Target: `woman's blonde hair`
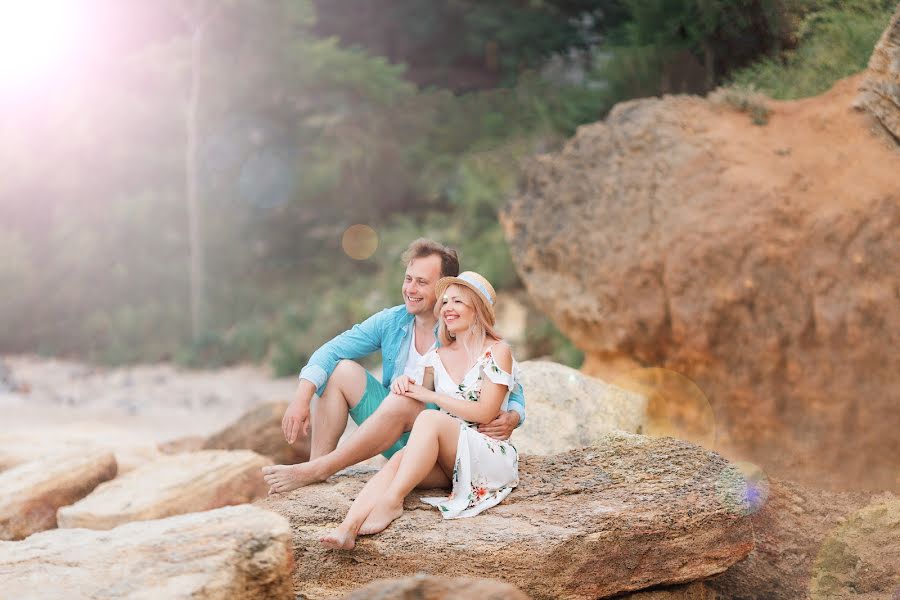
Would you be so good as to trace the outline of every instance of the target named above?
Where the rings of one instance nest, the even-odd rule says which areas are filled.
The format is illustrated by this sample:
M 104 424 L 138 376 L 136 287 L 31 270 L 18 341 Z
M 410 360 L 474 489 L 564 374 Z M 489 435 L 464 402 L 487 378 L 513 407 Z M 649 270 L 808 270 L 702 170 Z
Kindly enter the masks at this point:
M 495 329 L 484 299 L 480 294 L 463 285 L 452 284 L 448 287 L 457 287 L 469 304 L 473 305 L 475 317 L 471 326 L 473 330 L 471 339 L 474 343 L 471 348 L 466 345 L 470 363 L 474 362 L 480 355 L 486 339 L 490 338 L 498 340 L 503 339 Z M 443 304 L 443 298 L 439 298 L 435 308 L 439 321 L 438 338 L 442 346 L 448 346 L 455 341 L 455 336 L 451 336 L 444 321 L 440 316 L 440 311 Z

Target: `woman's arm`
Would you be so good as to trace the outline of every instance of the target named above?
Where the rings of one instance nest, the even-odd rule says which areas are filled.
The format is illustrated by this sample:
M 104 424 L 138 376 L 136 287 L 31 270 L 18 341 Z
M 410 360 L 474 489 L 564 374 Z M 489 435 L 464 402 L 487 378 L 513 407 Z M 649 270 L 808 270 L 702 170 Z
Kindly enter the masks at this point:
M 431 402 L 450 413 L 467 421 L 477 423 L 487 423 L 493 420 L 500 412 L 500 408 L 508 390 L 508 386 L 495 383 L 484 377 L 482 384 L 479 400 L 475 402 L 460 399 L 428 390 L 420 386 L 411 386 L 406 395 L 424 403 Z M 509 347 L 505 344 L 499 343 L 494 346 L 493 353 L 494 359 L 500 368 L 507 372 L 512 372 L 512 357 Z

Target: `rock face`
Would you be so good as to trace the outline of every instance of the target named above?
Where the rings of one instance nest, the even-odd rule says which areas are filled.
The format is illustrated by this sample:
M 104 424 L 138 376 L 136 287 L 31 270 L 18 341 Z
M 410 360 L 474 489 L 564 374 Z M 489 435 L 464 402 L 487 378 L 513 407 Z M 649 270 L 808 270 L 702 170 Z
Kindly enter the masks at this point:
M 711 402 L 718 434 L 717 448 L 729 455 L 762 463 L 766 470 L 793 480 L 838 488 L 898 489 L 896 470 L 900 460 L 900 411 L 896 410 L 900 353 L 887 350 L 900 347 L 900 305 L 897 301 L 900 257 L 900 155 L 895 144 L 871 133 L 866 117 L 849 109 L 859 77 L 841 81 L 824 96 L 792 102 L 773 102 L 768 126 L 753 126 L 748 116 L 692 96 L 630 101 L 615 106 L 606 121 L 582 127 L 559 153 L 535 157 L 525 167 L 519 192 L 501 216 L 515 265 L 533 300 L 586 355 L 584 371 L 614 383 L 631 369 L 659 366 L 680 373 L 697 384 Z
M 882 598 L 897 598 L 900 594 L 900 500 L 893 500 L 870 505 L 853 514 L 827 538 L 818 555 L 814 566 L 810 596 L 811 600 L 874 600 Z
M 632 433 L 641 433 L 646 419 L 646 398 L 605 383 L 598 379 L 583 375 L 574 369 L 548 361 L 526 361 L 521 364 L 521 381 L 526 397 L 528 415 L 525 424 L 514 433 L 512 440 L 521 454 L 552 454 L 596 444 L 607 433 L 617 430 Z
M 469 600 L 475 598 L 482 600 L 529 600 L 528 596 L 514 586 L 497 580 L 461 577 L 457 578 L 424 576 L 420 574 L 410 578 L 382 580 L 366 585 L 346 596 L 344 600 L 404 600 L 416 598 L 423 600 Z
M 720 597 L 715 591 L 708 587 L 702 582 L 695 582 L 690 584 L 679 586 L 673 586 L 665 588 L 639 592 L 620 597 L 620 600 L 716 600 Z M 727 596 L 721 600 L 727 600 Z
M 158 520 L 123 525 L 110 531 L 58 530 L 37 534 L 24 541 L 0 543 L 0 575 L 4 597 L 30 600 L 67 598 L 94 599 L 129 599 L 254 600 L 259 599 L 294 600 L 291 579 L 292 560 L 290 528 L 283 518 L 253 506 L 240 506 Z
M 854 106 L 871 113 L 896 140 L 900 141 L 900 6 L 898 6 L 889 26 L 880 39 L 869 62 L 865 80 L 860 87 L 860 94 L 857 98 Z
M 248 449 L 270 458 L 277 464 L 295 464 L 309 459 L 309 449 L 296 449 L 285 442 L 281 426 L 282 419 L 288 404 L 287 402 L 274 402 L 261 405 L 244 415 L 234 423 L 208 438 L 203 447 L 207 449 L 226 449 L 231 450 Z
M 89 496 L 71 506 L 61 508 L 57 514 L 59 527 L 73 528 L 108 529 L 130 521 L 156 519 L 186 513 L 204 511 L 225 506 L 249 502 L 265 495 L 267 489 L 260 472 L 261 467 L 272 463 L 268 459 L 250 451 L 222 451 L 209 450 L 194 453 L 166 456 L 99 487 Z
M 86 496 L 99 484 L 116 476 L 116 462 L 111 451 L 94 451 L 71 454 L 57 454 L 23 464 L 0 474 L 0 540 L 19 540 L 39 531 L 57 527 L 56 513 L 59 507 L 68 505 Z
M 896 565 L 900 565 L 900 524 L 896 498 L 889 494 L 879 496 L 863 493 L 838 493 L 809 489 L 791 482 L 772 479 L 768 499 L 759 511 L 752 515 L 755 547 L 748 556 L 721 575 L 708 581 L 708 585 L 729 600 L 784 600 L 832 598 L 891 598 L 883 574 L 891 575 L 890 564 L 896 585 L 900 585 L 900 578 Z M 843 585 L 852 580 L 847 574 L 869 579 L 868 588 L 883 595 L 865 596 L 866 586 L 861 580 L 853 582 L 860 595 L 839 595 Z M 825 595 L 810 594 L 817 580 Z M 875 507 L 886 507 L 884 513 Z
M 535 598 L 599 598 L 659 585 L 672 585 L 698 580 L 720 573 L 747 554 L 753 545 L 749 518 L 744 514 L 740 483 L 728 475 L 728 463 L 718 455 L 685 442 L 618 433 L 608 435 L 599 445 L 548 457 L 523 456 L 520 463 L 520 486 L 501 504 L 473 518 L 444 521 L 434 508 L 421 504 L 418 492 L 407 499 L 406 512 L 383 533 L 361 539 L 352 553 L 325 551 L 317 539 L 343 518 L 351 502 L 370 475 L 347 471 L 332 481 L 261 500 L 259 504 L 289 518 L 293 528 L 296 564 L 295 585 L 298 594 L 311 599 L 337 597 L 385 576 L 402 577 L 424 571 L 436 576 L 500 578 Z

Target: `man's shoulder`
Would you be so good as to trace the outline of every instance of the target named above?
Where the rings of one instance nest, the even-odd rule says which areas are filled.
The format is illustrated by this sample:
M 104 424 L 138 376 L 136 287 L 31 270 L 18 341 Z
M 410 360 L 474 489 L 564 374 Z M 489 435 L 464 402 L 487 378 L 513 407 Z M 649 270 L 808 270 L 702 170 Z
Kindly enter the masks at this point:
M 369 319 L 375 319 L 385 325 L 401 325 L 415 318 L 406 309 L 405 305 L 401 304 L 396 306 L 384 309 L 373 315 Z

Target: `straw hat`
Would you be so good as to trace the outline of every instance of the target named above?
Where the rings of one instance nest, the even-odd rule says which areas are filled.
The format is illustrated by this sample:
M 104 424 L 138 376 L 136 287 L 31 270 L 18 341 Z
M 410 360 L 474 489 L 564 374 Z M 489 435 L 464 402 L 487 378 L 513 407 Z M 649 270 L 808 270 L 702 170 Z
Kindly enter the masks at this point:
M 467 288 L 475 292 L 475 296 L 483 305 L 489 317 L 489 325 L 493 327 L 495 320 L 494 304 L 496 299 L 496 293 L 490 282 L 480 274 L 472 271 L 461 272 L 458 277 L 446 277 L 439 279 L 436 285 L 435 290 L 437 298 L 441 298 L 446 290 L 451 285 L 459 285 Z M 437 311 L 441 305 L 440 300 L 436 307 Z

